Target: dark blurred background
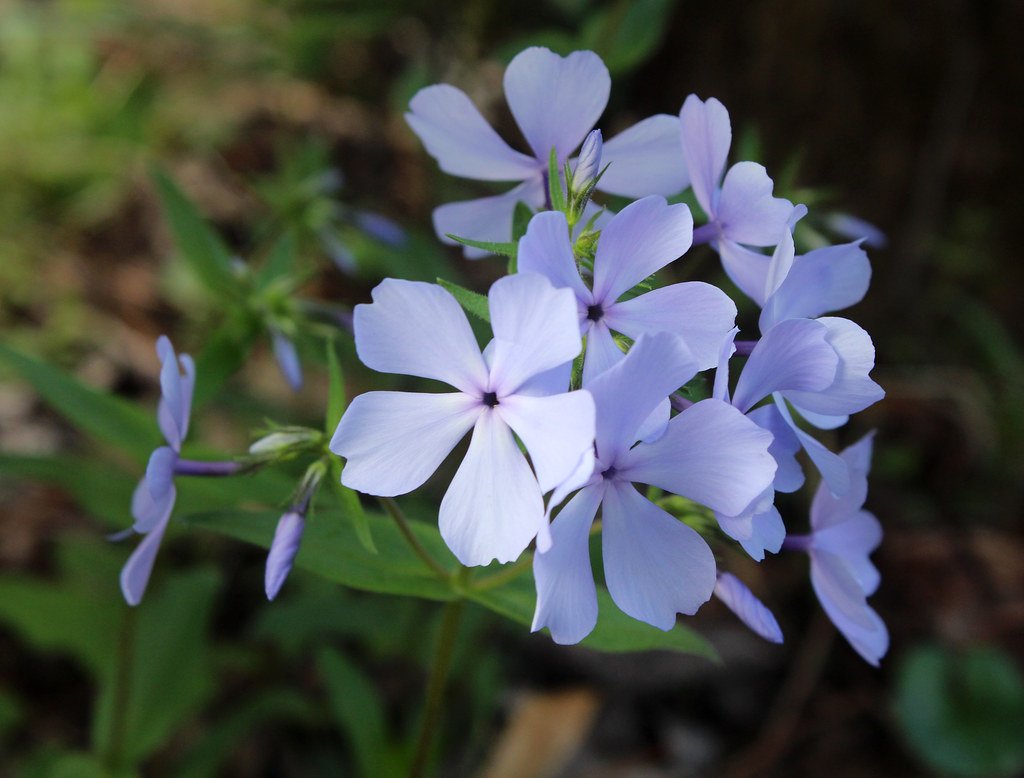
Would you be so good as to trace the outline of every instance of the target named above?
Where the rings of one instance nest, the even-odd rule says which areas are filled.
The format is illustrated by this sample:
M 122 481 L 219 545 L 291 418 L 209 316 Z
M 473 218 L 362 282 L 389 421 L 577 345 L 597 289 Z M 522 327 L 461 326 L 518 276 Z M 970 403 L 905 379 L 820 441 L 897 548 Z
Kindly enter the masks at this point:
M 363 301 L 382 274 L 457 277 L 482 289 L 502 268 L 487 260 L 469 266 L 430 235 L 430 211 L 441 203 L 490 190 L 440 174 L 401 119 L 407 100 L 422 86 L 444 80 L 466 89 L 507 138 L 520 142 L 500 93 L 504 64 L 525 45 L 597 49 L 614 74 L 604 137 L 655 112 L 676 113 L 688 93 L 718 97 L 730 109 L 734 130 L 733 157 L 761 160 L 784 194 L 811 206 L 805 249 L 828 232 L 825 215 L 844 212 L 870 221 L 888 236 L 886 247 L 870 249 L 874 275 L 870 293 L 849 315 L 872 333 L 884 399 L 827 442 L 840 447 L 877 428 L 869 506 L 887 531 L 876 557 L 884 582 L 872 603 L 890 627 L 893 645 L 878 671 L 864 664 L 822 615 L 808 584 L 805 559 L 779 558 L 737 567 L 777 615 L 788 640 L 782 648 L 759 642 L 713 602 L 690 622 L 720 650 L 722 665 L 682 655 L 607 655 L 560 647 L 479 613 L 460 645 L 439 763 L 442 775 L 739 776 L 1015 775 L 1024 771 L 1024 536 L 1024 310 L 1019 228 L 1024 211 L 1023 4 L 1011 2 L 705 2 L 550 0 L 534 3 L 286 0 L 3 0 L 0 7 L 0 322 L 5 342 L 64 366 L 89 382 L 151 407 L 155 401 L 153 338 L 167 331 L 184 350 L 199 350 L 218 312 L 178 262 L 151 183 L 150 167 L 165 168 L 242 257 L 260 250 L 268 224 L 282 223 L 308 238 L 308 253 L 324 255 L 324 200 L 383 213 L 409 232 L 405 250 L 387 250 L 349 226 L 337 226 L 357 269 L 316 273 L 303 291 L 345 305 Z M 338 591 L 303 575 L 273 608 L 262 601 L 261 551 L 207 539 L 200 530 L 177 538 L 159 563 L 179 572 L 166 583 L 199 604 L 179 647 L 192 663 L 171 664 L 140 705 L 162 710 L 137 747 L 145 775 L 390 775 L 408 730 L 436 617 L 425 604 Z M 105 515 L 48 479 L 30 479 L 14 460 L 91 449 L 12 375 L 0 387 L 0 499 L 0 775 L 89 775 L 101 737 L 92 726 L 104 694 L 105 612 L 117 608 L 116 571 L 128 550 L 102 544 L 103 532 L 128 524 L 128 509 Z M 325 387 L 315 379 L 296 400 L 262 350 L 203 422 L 202 441 L 229 451 L 247 443 L 230 401 L 257 420 L 270 409 L 284 420 L 319 418 Z M 309 177 L 328 168 L 344 172 L 340 189 L 308 194 Z M 190 675 L 204 679 L 187 701 L 164 704 L 165 690 Z M 91 611 L 70 594 L 88 581 L 108 593 Z M 717 280 L 715 262 L 703 255 L 682 273 Z M 367 374 L 350 375 L 352 393 L 367 388 Z

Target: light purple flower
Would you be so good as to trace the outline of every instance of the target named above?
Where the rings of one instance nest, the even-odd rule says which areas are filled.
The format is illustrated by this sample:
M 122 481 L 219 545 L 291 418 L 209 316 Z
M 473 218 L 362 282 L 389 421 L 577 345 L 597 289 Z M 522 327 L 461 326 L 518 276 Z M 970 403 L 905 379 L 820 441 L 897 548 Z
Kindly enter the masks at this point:
M 610 93 L 610 75 L 600 58 L 591 51 L 577 51 L 564 58 L 543 47 L 532 47 L 518 54 L 505 70 L 504 89 L 511 112 L 531 148 L 530 155 L 513 150 L 497 135 L 463 91 L 444 83 L 422 89 L 412 98 L 406 120 L 445 173 L 475 180 L 521 182 L 515 188 L 501 195 L 441 205 L 433 213 L 434 228 L 442 242 L 452 243 L 447 234 L 483 241 L 510 241 L 515 203 L 522 201 L 535 209 L 544 206 L 546 197 L 545 177 L 551 151 L 555 147 L 560 170 L 603 113 Z M 603 144 L 603 160 L 611 165 L 597 186 L 602 191 L 631 198 L 652 194 L 672 195 L 684 189 L 688 181 L 679 140 L 679 121 L 672 115 L 655 115 L 640 122 Z M 470 258 L 485 256 L 486 252 L 466 247 L 463 253 Z
M 694 194 L 710 221 L 696 232 L 700 242 L 710 242 L 719 253 L 727 273 L 745 293 L 750 294 L 745 264 L 734 262 L 736 255 L 743 259 L 747 253 L 764 259 L 762 255 L 744 250 L 743 246 L 763 247 L 776 245 L 794 209 L 791 201 L 773 196 L 773 183 L 763 166 L 753 162 L 739 162 L 732 166 L 722 179 L 731 143 L 731 124 L 727 110 L 716 98 L 710 98 L 705 102 L 692 94 L 686 98 L 680 112 L 680 121 L 683 151 Z
M 300 546 L 305 525 L 305 507 L 289 509 L 278 522 L 267 558 L 265 574 L 265 589 L 268 600 L 274 600 L 283 585 L 291 570 Z
M 580 332 L 587 337 L 583 379 L 585 387 L 602 372 L 622 360 L 623 353 L 612 336 L 613 330 L 634 339 L 645 333 L 670 332 L 684 339 L 696 361 L 698 370 L 715 366 L 722 340 L 734 323 L 737 308 L 727 296 L 714 286 L 700 282 L 681 283 L 659 288 L 626 300 L 619 300 L 625 293 L 689 249 L 692 236 L 692 218 L 685 204 L 670 205 L 660 196 L 648 196 L 627 206 L 602 228 L 594 260 L 592 289 L 583 282 L 575 259 L 564 214 L 548 211 L 534 216 L 518 246 L 518 270 L 543 274 L 556 286 L 573 289 Z
M 811 560 L 811 581 L 819 601 L 831 620 L 860 655 L 875 667 L 888 649 L 888 632 L 882 619 L 867 603 L 866 598 L 876 591 L 880 582 L 879 572 L 868 557 L 881 543 L 882 531 L 878 520 L 863 508 L 867 493 L 867 479 L 872 453 L 872 434 L 868 436 L 842 452 L 841 457 L 848 464 L 852 477 L 851 489 L 842 497 L 834 497 L 824 483 L 817 490 L 810 511 L 811 534 L 806 536 L 790 536 L 786 541 L 785 548 L 807 551 Z
M 195 377 L 194 361 L 188 354 L 177 355 L 169 339 L 164 335 L 157 340 L 156 350 L 162 366 L 160 375 L 161 397 L 158 408 L 158 423 L 168 445 L 157 448 L 151 455 L 145 475 L 136 488 L 132 500 L 133 530 L 146 536 L 130 557 L 121 572 L 120 581 L 123 594 L 129 605 L 137 605 L 143 597 L 152 569 L 153 564 L 176 500 L 174 477 L 182 442 L 188 431 Z
M 597 601 L 590 561 L 588 537 L 598 508 L 602 506 L 602 541 L 605 577 L 611 598 L 626 614 L 664 630 L 672 629 L 678 613 L 692 614 L 710 598 L 716 582 L 715 560 L 706 542 L 698 533 L 651 502 L 634 487 L 633 482 L 652 485 L 699 502 L 727 515 L 738 514 L 773 481 L 775 465 L 768 451 L 771 436 L 726 403 L 712 399 L 697 403 L 673 418 L 655 443 L 637 443 L 643 424 L 667 396 L 695 375 L 698 366 L 683 342 L 672 334 L 641 335 L 624 359 L 595 378 L 588 388 L 598 409 L 596 433 L 597 468 L 591 480 L 564 506 L 551 525 L 552 546 L 533 557 L 538 598 L 532 630 L 548 627 L 556 643 L 577 643 L 593 629 L 597 618 Z
M 524 273 L 500 279 L 490 288 L 489 301 L 494 339 L 482 355 L 465 315 L 456 300 L 440 286 L 387 278 L 373 292 L 374 303 L 355 308 L 355 341 L 360 360 L 373 369 L 439 380 L 458 389 L 453 393 L 370 392 L 356 398 L 345 413 L 332 440 L 330 450 L 347 459 L 341 480 L 352 489 L 380 496 L 404 495 L 422 484 L 471 428 L 473 432 L 468 451 L 440 505 L 439 522 L 442 536 L 463 564 L 478 565 L 515 560 L 545 523 L 543 496 L 593 457 L 594 403 L 587 391 L 566 392 L 572 360 L 582 349 L 572 291 L 558 290 L 538 274 Z M 533 470 L 518 447 L 513 432 L 529 452 Z
M 758 635 L 771 642 L 782 644 L 783 635 L 776 619 L 769 609 L 735 576 L 730 573 L 719 573 L 713 594 L 721 601 L 747 626 Z

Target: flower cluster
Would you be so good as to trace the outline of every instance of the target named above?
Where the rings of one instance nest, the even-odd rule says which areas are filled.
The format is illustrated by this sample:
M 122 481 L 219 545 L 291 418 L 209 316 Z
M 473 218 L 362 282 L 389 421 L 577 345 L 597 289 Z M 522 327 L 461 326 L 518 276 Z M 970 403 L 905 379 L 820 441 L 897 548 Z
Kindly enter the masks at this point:
M 756 561 L 785 547 L 810 552 L 814 587 L 830 617 L 865 658 L 876 664 L 885 649 L 885 627 L 864 601 L 879 582 L 866 557 L 879 541 L 878 523 L 862 510 L 871 450 L 867 442 L 835 455 L 806 428 L 834 429 L 884 395 L 871 377 L 875 351 L 867 332 L 848 319 L 827 315 L 862 299 L 871 270 L 859 241 L 796 255 L 792 230 L 807 209 L 778 196 L 764 166 L 742 161 L 725 170 L 732 137 L 728 113 L 720 101 L 689 96 L 677 116 L 652 116 L 603 144 L 593 126 L 606 106 L 611 80 L 597 55 L 580 51 L 565 57 L 533 47 L 511 61 L 504 78 L 506 99 L 532 153 L 516 152 L 498 137 L 462 91 L 445 84 L 424 88 L 411 100 L 407 121 L 445 172 L 469 178 L 521 182 L 505 195 L 440 206 L 433 215 L 440 239 L 468 238 L 467 257 L 485 256 L 481 243 L 517 241 L 515 273 L 496 282 L 488 295 L 493 339 L 481 352 L 455 298 L 441 287 L 386 279 L 355 313 L 355 342 L 361 360 L 373 369 L 442 380 L 459 391 L 449 394 L 370 393 L 356 399 L 338 427 L 330 448 L 347 460 L 342 483 L 368 494 L 398 496 L 421 485 L 469 430 L 473 432 L 468 451 L 440 505 L 441 534 L 467 566 L 514 560 L 535 538 L 536 630 L 546 626 L 557 643 L 577 643 L 595 627 L 598 611 L 589 540 L 600 512 L 604 580 L 616 605 L 630 616 L 666 630 L 715 594 L 758 634 L 776 642 L 783 637 L 773 614 L 731 573 L 717 568 L 713 546 L 733 539 Z M 655 286 L 651 277 L 696 244 L 707 244 L 720 256 L 725 274 L 761 309 L 758 338 L 735 344 L 737 307 L 724 291 L 703 281 Z M 810 535 L 788 535 L 774 495 L 801 488 L 805 476 L 796 456 L 802 448 L 823 478 L 812 508 Z M 615 214 L 587 202 L 594 191 L 637 199 Z M 666 202 L 689 184 L 705 219 L 697 229 L 688 206 Z M 522 237 L 512 235 L 513 212 L 519 202 L 536 212 Z M 714 369 L 713 392 L 702 398 L 687 390 L 696 375 Z M 674 494 L 699 510 L 689 515 L 668 512 Z M 713 515 L 717 530 L 693 519 L 702 509 Z M 592 216 L 582 232 L 574 227 L 584 212 Z M 571 157 L 587 136 L 578 161 Z

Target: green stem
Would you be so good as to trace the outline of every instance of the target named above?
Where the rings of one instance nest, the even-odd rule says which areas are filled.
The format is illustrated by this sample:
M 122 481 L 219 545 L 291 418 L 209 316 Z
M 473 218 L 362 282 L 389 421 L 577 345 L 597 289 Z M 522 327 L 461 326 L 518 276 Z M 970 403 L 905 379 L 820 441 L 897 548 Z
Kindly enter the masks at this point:
M 396 523 L 401 533 L 412 549 L 429 568 L 442 580 L 448 581 L 451 577 L 449 571 L 434 558 L 420 542 L 415 535 L 409 522 L 404 513 L 394 499 L 389 497 L 378 497 L 379 501 L 384 508 Z
M 445 605 L 436 648 L 428 680 L 424 712 L 409 773 L 409 778 L 422 778 L 425 774 L 430 755 L 435 734 L 442 719 L 442 711 L 445 690 L 465 601 L 458 599 L 449 602 Z
M 112 718 L 109 737 L 102 760 L 111 773 L 116 773 L 124 768 L 124 753 L 127 730 L 127 717 L 131 691 L 132 668 L 136 630 L 137 608 L 129 607 L 124 615 L 118 637 L 113 682 L 114 686 Z

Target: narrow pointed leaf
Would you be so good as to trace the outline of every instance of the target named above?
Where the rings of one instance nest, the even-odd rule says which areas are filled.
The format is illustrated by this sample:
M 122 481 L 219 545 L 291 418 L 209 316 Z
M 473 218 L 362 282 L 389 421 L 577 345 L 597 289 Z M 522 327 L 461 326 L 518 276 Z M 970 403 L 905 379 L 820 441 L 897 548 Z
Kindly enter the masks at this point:
M 490 320 L 489 302 L 486 296 L 472 291 L 438 277 L 437 282 L 445 289 L 455 297 L 464 310 L 489 324 Z

